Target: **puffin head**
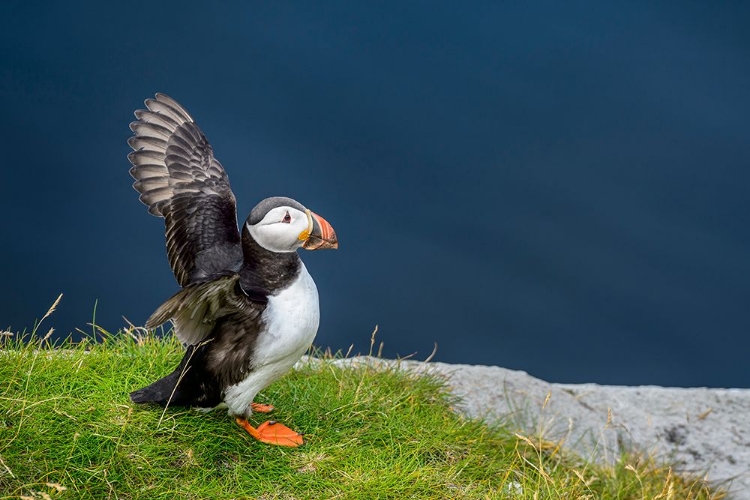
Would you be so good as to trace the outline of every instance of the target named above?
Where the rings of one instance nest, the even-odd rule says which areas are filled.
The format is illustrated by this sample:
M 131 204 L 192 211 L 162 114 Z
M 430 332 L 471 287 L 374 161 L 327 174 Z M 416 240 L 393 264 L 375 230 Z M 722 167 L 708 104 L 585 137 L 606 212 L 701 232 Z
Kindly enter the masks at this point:
M 286 253 L 293 252 L 300 248 L 311 250 L 339 248 L 335 232 L 330 224 L 324 219 L 293 199 L 284 197 L 271 197 L 263 200 L 254 207 L 244 225 L 256 243 L 267 250 L 278 253 Z

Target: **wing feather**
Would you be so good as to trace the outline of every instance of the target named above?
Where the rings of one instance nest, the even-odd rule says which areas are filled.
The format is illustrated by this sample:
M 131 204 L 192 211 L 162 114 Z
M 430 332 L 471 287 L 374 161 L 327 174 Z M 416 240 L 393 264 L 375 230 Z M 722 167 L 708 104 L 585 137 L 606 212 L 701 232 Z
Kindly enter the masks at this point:
M 202 281 L 211 276 L 238 268 L 242 258 L 239 232 L 237 227 L 236 204 L 225 170 L 215 157 L 208 141 L 189 113 L 173 99 L 163 94 L 156 94 L 155 98 L 145 100 L 146 109 L 135 111 L 136 121 L 129 125 L 134 134 L 127 142 L 133 150 L 128 156 L 132 166 L 130 173 L 135 180 L 133 186 L 140 194 L 140 200 L 148 207 L 149 213 L 165 218 L 167 251 L 171 268 L 181 286 Z
M 239 276 L 235 274 L 218 278 L 207 282 L 188 285 L 170 298 L 156 310 L 146 322 L 146 328 L 153 329 L 170 320 L 174 323 L 175 336 L 183 343 L 193 345 L 203 341 L 212 331 L 218 320 L 228 315 L 243 312 L 253 317 L 262 312 L 264 306 L 250 301 L 241 293 L 237 292 Z

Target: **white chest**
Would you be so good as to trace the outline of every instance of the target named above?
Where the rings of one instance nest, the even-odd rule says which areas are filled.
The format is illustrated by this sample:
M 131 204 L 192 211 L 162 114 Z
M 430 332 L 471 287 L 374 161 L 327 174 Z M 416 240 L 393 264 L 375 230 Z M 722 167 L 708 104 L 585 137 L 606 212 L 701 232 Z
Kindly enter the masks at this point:
M 319 304 L 317 288 L 312 278 L 302 263 L 301 272 L 294 283 L 276 295 L 269 297 L 268 304 L 263 314 L 265 329 L 258 337 L 251 362 L 252 370 L 242 382 L 226 389 L 224 400 L 232 414 L 241 415 L 249 412 L 248 407 L 257 393 L 285 374 L 301 357 L 310 346 L 317 332 L 319 321 Z
M 276 295 L 269 297 L 269 301 L 263 316 L 266 327 L 264 332 L 258 339 L 253 360 L 254 364 L 258 366 L 282 360 L 301 351 L 292 362 L 293 365 L 310 345 L 316 335 L 319 324 L 319 300 L 316 286 L 303 263 L 300 274 L 293 284 Z

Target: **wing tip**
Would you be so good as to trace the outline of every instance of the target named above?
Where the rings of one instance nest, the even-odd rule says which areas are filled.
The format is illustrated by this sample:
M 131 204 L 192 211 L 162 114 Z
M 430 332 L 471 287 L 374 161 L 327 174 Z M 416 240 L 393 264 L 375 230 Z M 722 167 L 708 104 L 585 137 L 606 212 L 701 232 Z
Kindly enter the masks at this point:
M 169 108 L 174 112 L 183 117 L 187 121 L 194 123 L 195 121 L 188 111 L 178 102 L 167 94 L 163 93 L 157 92 L 154 98 L 146 99 L 144 102 L 148 109 L 154 111 L 154 103 L 158 103 Z

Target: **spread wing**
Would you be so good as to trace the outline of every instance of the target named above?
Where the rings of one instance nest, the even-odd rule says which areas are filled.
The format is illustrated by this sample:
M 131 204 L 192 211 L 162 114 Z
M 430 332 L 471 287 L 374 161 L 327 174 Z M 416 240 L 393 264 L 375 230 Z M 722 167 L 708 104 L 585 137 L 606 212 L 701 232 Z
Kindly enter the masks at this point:
M 167 252 L 170 265 L 178 282 L 182 286 L 201 281 L 226 271 L 236 271 L 243 260 L 236 214 L 236 202 L 224 168 L 214 157 L 211 146 L 188 112 L 174 100 L 163 94 L 156 94 L 156 98 L 145 100 L 146 109 L 135 111 L 136 120 L 129 127 L 136 134 L 127 141 L 133 150 L 128 157 L 133 166 L 129 172 L 135 180 L 134 187 L 140 194 L 140 200 L 147 206 L 150 213 L 165 218 Z
M 171 319 L 174 325 L 175 336 L 185 344 L 194 345 L 206 339 L 220 322 L 228 316 L 234 316 L 236 324 L 232 328 L 235 336 L 256 335 L 260 328 L 261 315 L 266 305 L 252 302 L 242 292 L 239 286 L 239 275 L 235 274 L 200 283 L 190 284 L 175 294 L 158 308 L 146 322 L 146 328 L 153 329 Z

